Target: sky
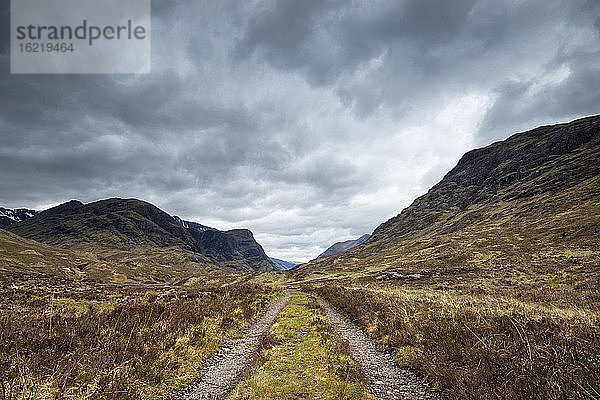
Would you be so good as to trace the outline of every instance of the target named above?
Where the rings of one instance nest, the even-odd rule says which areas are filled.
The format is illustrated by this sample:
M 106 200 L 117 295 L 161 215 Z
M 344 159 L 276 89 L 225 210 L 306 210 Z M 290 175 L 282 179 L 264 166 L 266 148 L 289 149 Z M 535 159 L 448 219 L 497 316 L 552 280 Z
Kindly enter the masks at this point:
M 73 199 L 88 202 L 110 197 L 141 198 L 174 215 L 221 229 L 249 227 L 270 256 L 299 262 L 312 259 L 334 242 L 358 237 L 394 216 L 443 177 L 467 151 L 541 125 L 565 122 L 600 112 L 600 2 L 596 0 L 328 0 L 152 0 L 152 73 L 144 75 L 10 75 L 9 1 L 0 4 L 0 206 L 41 209 Z

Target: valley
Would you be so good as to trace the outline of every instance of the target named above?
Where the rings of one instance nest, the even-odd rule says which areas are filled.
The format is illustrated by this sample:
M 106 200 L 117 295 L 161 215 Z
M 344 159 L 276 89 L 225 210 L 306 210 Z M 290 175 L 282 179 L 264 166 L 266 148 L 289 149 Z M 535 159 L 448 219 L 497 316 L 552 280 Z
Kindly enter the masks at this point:
M 1 209 L 4 217 L 0 231 L 0 399 L 194 399 L 207 398 L 248 399 L 310 398 L 319 399 L 600 399 L 600 116 L 594 116 L 559 125 L 540 127 L 465 154 L 443 179 L 394 217 L 379 225 L 371 235 L 333 245 L 325 254 L 300 265 L 269 257 L 249 229 L 221 230 L 174 216 L 143 200 L 114 198 L 87 203 L 71 201 L 43 211 Z

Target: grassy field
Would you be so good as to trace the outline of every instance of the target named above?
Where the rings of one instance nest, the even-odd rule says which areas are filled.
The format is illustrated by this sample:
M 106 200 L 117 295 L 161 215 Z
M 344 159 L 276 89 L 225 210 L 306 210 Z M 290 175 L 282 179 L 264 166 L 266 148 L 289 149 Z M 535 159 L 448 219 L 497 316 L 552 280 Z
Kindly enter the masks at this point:
M 334 279 L 322 285 L 305 286 L 306 290 L 315 291 L 361 326 L 379 343 L 380 348 L 393 354 L 400 365 L 415 370 L 453 399 L 600 399 L 600 303 L 593 270 L 573 264 L 562 278 L 558 270 L 548 273 L 557 277 L 550 280 L 513 268 L 487 276 L 478 271 L 447 276 L 430 275 L 357 284 Z M 255 320 L 286 283 L 284 274 L 276 273 L 247 275 L 248 282 L 227 286 L 201 287 L 202 279 L 187 283 L 192 286 L 136 285 L 103 285 L 34 274 L 4 272 L 0 278 L 0 399 L 152 399 L 190 382 L 196 370 L 224 341 L 239 334 L 242 327 Z M 261 349 L 242 383 L 232 392 L 231 399 L 293 398 L 368 399 L 364 379 L 312 298 L 295 291 L 292 299 L 261 343 Z M 288 280 L 287 286 L 298 285 Z
M 238 335 L 243 327 L 258 316 L 278 292 L 264 286 L 241 285 L 225 288 L 181 289 L 164 286 L 113 286 L 78 283 L 58 278 L 3 274 L 0 297 L 0 399 L 153 399 L 189 382 L 202 362 L 226 339 Z
M 324 313 L 311 297 L 302 292 L 293 292 L 292 297 L 261 344 L 262 348 L 245 380 L 229 395 L 229 400 L 256 399 L 374 399 L 367 394 L 365 381 L 356 364 L 350 357 L 347 348 L 333 332 Z
M 562 303 L 556 305 L 549 301 L 524 301 L 504 295 L 499 296 L 464 294 L 454 291 L 406 288 L 389 286 L 376 289 L 350 288 L 329 285 L 311 288 L 354 320 L 378 341 L 381 348 L 394 354 L 399 364 L 419 372 L 454 399 L 600 399 L 600 314 L 597 308 L 583 308 Z M 553 293 L 547 293 L 548 298 L 553 298 Z

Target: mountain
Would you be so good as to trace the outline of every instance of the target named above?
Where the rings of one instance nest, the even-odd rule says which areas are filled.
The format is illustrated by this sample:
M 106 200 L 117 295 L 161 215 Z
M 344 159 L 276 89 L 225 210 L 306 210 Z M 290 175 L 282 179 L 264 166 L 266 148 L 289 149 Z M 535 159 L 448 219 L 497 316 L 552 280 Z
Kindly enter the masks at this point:
M 193 222 L 181 220 L 178 216 L 173 218 L 187 229 L 196 242 L 201 253 L 220 264 L 231 266 L 242 265 L 244 270 L 274 270 L 278 269 L 266 254 L 260 244 L 255 240 L 251 231 L 247 229 L 235 229 L 226 231 L 222 231 Z
M 331 257 L 317 259 L 295 269 L 296 277 L 307 280 L 322 278 L 324 273 L 337 272 L 345 276 L 360 277 L 386 276 L 381 272 L 394 272 L 393 276 L 422 275 L 449 277 L 484 269 L 490 275 L 509 267 L 514 271 L 535 271 L 539 278 L 550 271 L 565 269 L 565 265 L 598 262 L 600 255 L 600 116 L 594 116 L 563 124 L 541 127 L 514 135 L 505 140 L 465 153 L 456 166 L 438 183 L 395 217 L 380 225 L 363 245 Z
M 9 225 L 7 229 L 20 236 L 46 244 L 66 249 L 93 253 L 108 261 L 143 266 L 154 265 L 171 266 L 191 263 L 203 267 L 227 267 L 238 270 L 248 271 L 276 269 L 275 265 L 270 261 L 258 243 L 254 240 L 251 232 L 246 230 L 220 231 L 173 217 L 149 203 L 140 200 L 112 198 L 87 204 L 74 200 L 49 209 L 23 221 Z
M 286 261 L 279 259 L 271 257 L 270 257 L 273 262 L 280 267 L 280 270 L 288 270 L 296 266 L 301 264 L 301 262 L 294 262 Z
M 370 234 L 365 234 L 357 239 L 344 241 L 342 242 L 337 242 L 332 245 L 317 257 L 318 258 L 326 257 L 326 256 L 338 253 L 349 249 L 357 246 L 361 244 L 370 238 Z
M 0 207 L 0 229 L 3 229 L 12 224 L 16 222 L 19 222 L 34 216 L 39 213 L 39 211 L 22 208 L 16 209 L 9 209 Z

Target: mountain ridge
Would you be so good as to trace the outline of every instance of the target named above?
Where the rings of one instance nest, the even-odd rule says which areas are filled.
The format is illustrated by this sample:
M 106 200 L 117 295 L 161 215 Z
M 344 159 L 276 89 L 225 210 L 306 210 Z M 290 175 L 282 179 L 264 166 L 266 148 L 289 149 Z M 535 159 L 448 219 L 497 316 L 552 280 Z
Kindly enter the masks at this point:
M 549 172 L 547 168 L 540 171 L 536 171 L 537 164 L 549 158 L 566 154 L 591 140 L 598 135 L 598 117 L 589 117 L 562 124 L 542 126 L 529 131 L 517 133 L 504 140 L 479 149 L 474 149 L 464 154 L 454 168 L 448 172 L 440 182 L 432 187 L 426 194 L 417 198 L 411 207 L 424 201 L 430 196 L 436 199 L 442 190 L 449 192 L 453 186 L 466 188 L 461 196 L 445 196 L 442 210 L 456 208 L 465 210 L 469 205 L 486 201 L 492 193 L 502 195 L 501 191 L 515 181 L 529 177 L 533 173 Z M 376 228 L 373 234 L 375 239 L 405 213 L 413 210 L 408 207 L 398 215 Z M 546 185 L 539 185 L 527 191 L 509 194 L 515 198 L 523 198 L 533 194 L 552 182 L 546 182 Z M 507 153 L 511 153 L 512 147 L 507 148 L 508 143 L 515 145 L 523 152 L 530 152 L 515 160 L 510 158 Z M 474 174 L 466 174 L 467 168 L 473 164 L 479 165 Z M 594 127 L 588 130 L 585 126 L 588 121 L 595 121 Z M 421 226 L 431 223 L 431 218 L 421 219 Z M 560 183 L 564 185 L 569 183 L 571 179 L 563 179 Z M 531 138 L 542 139 L 534 142 Z M 411 226 L 415 224 L 411 223 L 403 226 Z M 552 134 L 557 135 L 550 140 Z M 487 171 L 491 173 L 487 175 L 483 175 Z
M 352 239 L 335 243 L 329 247 L 316 258 L 321 258 L 347 250 L 357 246 L 363 243 L 368 240 L 372 236 L 369 234 L 365 234 L 356 239 Z
M 80 251 L 92 252 L 113 261 L 134 260 L 138 258 L 160 264 L 169 264 L 187 261 L 248 271 L 275 269 L 274 265 L 268 258 L 250 231 L 240 230 L 224 232 L 195 223 L 184 221 L 177 217 L 173 217 L 150 203 L 135 199 L 110 198 L 86 204 L 73 200 L 41 212 L 26 220 L 10 225 L 7 229 L 23 237 L 54 246 Z

